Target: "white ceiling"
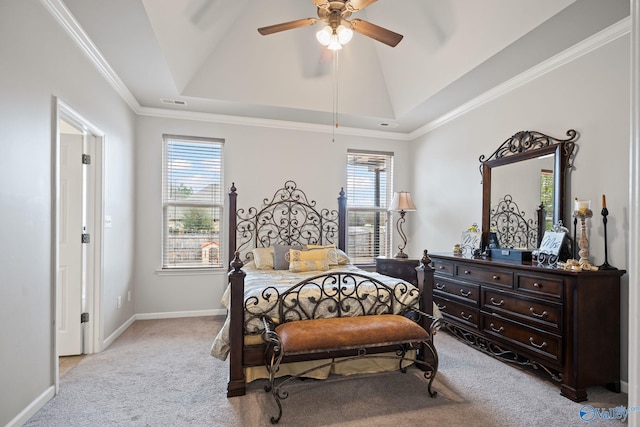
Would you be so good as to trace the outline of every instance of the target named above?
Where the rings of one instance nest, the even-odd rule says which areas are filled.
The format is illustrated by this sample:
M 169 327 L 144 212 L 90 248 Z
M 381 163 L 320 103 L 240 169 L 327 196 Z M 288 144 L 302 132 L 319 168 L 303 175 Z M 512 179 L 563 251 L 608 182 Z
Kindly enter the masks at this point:
M 318 15 L 312 0 L 62 0 L 100 53 L 142 108 L 159 108 L 331 126 L 336 83 L 332 59 L 314 38 L 321 24 L 263 36 L 255 30 L 260 27 Z M 339 52 L 337 72 L 337 106 L 339 126 L 410 133 L 456 107 L 629 15 L 629 0 L 380 0 L 352 15 L 405 35 L 395 49 L 356 33 L 352 41 Z M 161 99 L 187 102 L 184 106 L 163 103 Z

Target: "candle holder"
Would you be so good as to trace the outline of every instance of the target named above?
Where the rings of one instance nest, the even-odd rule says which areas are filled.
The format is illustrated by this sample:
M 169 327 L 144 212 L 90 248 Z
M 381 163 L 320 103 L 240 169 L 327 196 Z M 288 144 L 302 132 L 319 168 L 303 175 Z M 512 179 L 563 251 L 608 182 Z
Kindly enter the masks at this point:
M 603 218 L 604 234 L 604 251 L 605 259 L 603 264 L 599 266 L 599 270 L 617 270 L 617 267 L 611 266 L 608 262 L 607 237 L 607 222 L 608 210 L 604 204 L 605 197 L 603 194 L 603 207 L 601 211 L 601 214 Z
M 593 212 L 588 208 L 582 208 L 574 211 L 573 216 L 580 220 L 580 224 L 581 232 L 580 237 L 578 241 L 578 245 L 580 249 L 578 253 L 580 257 L 578 261 L 581 266 L 586 269 L 593 269 L 589 260 L 589 242 L 587 237 L 586 228 L 586 219 L 593 217 Z

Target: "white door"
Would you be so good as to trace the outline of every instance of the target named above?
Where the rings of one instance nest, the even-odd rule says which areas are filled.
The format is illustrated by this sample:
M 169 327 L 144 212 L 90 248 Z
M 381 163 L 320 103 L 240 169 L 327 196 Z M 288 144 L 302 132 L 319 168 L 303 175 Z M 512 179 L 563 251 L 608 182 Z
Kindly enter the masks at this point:
M 82 241 L 84 209 L 83 165 L 82 160 L 84 136 L 80 130 L 75 133 L 67 133 L 75 130 L 61 124 L 60 142 L 59 233 L 59 254 L 57 300 L 57 335 L 58 355 L 62 356 L 82 354 L 83 350 L 81 317 L 82 307 L 83 274 L 83 245 Z

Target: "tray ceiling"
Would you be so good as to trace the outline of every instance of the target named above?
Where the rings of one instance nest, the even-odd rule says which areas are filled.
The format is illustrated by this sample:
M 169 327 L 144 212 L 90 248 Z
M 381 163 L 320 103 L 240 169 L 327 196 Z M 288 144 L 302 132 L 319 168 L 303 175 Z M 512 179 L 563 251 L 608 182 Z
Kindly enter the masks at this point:
M 312 0 L 109 0 L 61 0 L 141 107 L 227 115 L 260 120 L 269 119 L 331 126 L 334 97 L 336 92 L 340 126 L 381 130 L 380 123 L 386 123 L 388 131 L 410 133 L 456 107 L 627 16 L 629 1 L 571 0 L 380 0 L 353 15 L 402 34 L 404 38 L 395 49 L 358 34 L 338 53 L 336 70 L 333 56 L 315 40 L 320 24 L 265 36 L 259 34 L 256 28 L 297 19 L 317 16 Z

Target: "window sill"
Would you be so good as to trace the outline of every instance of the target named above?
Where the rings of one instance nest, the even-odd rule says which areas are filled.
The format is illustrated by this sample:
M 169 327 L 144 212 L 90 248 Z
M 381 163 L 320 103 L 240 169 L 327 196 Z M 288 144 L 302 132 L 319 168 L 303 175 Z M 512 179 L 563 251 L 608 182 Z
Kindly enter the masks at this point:
M 206 275 L 226 275 L 229 271 L 223 267 L 211 267 L 209 268 L 187 268 L 165 269 L 160 269 L 156 270 L 155 274 L 159 276 L 183 276 Z

